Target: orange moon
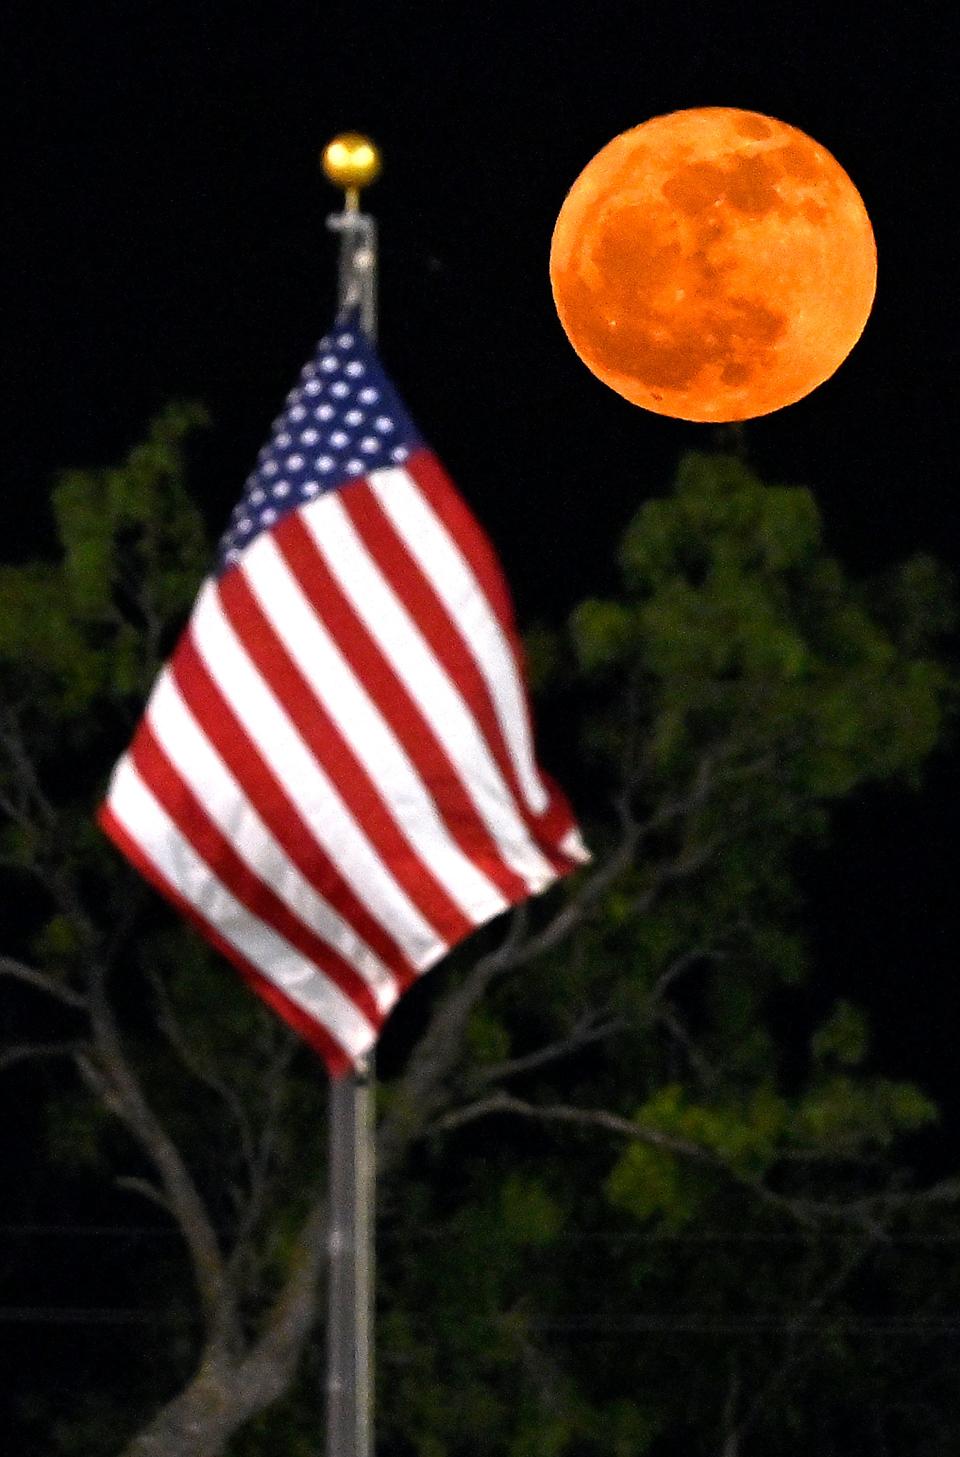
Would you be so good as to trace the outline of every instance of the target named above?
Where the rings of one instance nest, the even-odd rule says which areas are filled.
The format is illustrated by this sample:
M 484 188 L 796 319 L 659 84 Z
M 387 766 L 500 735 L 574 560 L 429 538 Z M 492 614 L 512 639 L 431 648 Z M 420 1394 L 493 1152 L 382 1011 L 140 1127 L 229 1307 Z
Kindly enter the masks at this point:
M 801 399 L 831 376 L 858 341 L 869 315 L 876 289 L 876 247 L 869 218 L 855 185 L 832 155 L 805 133 L 771 117 L 733 108 L 702 108 L 661 115 L 616 137 L 595 156 L 573 184 L 557 219 L 550 256 L 550 278 L 560 321 L 576 353 L 592 372 L 626 399 L 655 413 L 701 423 L 742 420 L 769 413 Z

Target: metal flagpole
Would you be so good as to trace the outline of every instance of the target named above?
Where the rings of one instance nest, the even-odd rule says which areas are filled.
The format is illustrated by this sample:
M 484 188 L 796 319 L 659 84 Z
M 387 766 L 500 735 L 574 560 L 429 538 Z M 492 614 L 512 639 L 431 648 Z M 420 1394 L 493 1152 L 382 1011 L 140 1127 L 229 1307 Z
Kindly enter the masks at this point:
M 327 1337 L 326 1457 L 373 1457 L 374 1206 L 375 1202 L 374 1080 L 372 1057 L 356 1073 L 331 1083 L 329 1107 L 329 1259 Z M 334 139 L 322 153 L 322 167 L 328 179 L 345 189 L 344 210 L 327 218 L 327 226 L 340 234 L 338 309 L 359 307 L 361 325 L 372 339 L 376 336 L 377 238 L 375 219 L 359 211 L 359 192 L 379 175 L 380 161 L 376 147 L 365 137 L 350 132 Z

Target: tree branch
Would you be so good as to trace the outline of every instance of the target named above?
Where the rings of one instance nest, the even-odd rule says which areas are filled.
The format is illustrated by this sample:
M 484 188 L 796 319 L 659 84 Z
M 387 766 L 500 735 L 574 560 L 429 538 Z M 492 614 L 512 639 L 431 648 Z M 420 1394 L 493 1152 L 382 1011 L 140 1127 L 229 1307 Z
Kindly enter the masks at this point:
M 86 1009 L 88 1005 L 86 998 L 71 988 L 57 981 L 47 973 L 40 971 L 6 955 L 0 955 L 0 976 L 8 976 L 34 988 L 70 1007 L 82 1010 Z
M 88 1044 L 75 1042 L 24 1044 L 10 1047 L 0 1052 L 0 1072 L 23 1062 L 50 1059 L 60 1057 L 74 1057 L 80 1048 Z
M 153 1111 L 123 1049 L 121 1037 L 105 994 L 105 968 L 95 963 L 91 967 L 91 1016 L 96 1048 L 94 1057 L 76 1060 L 82 1074 L 114 1114 L 127 1126 L 156 1168 L 165 1200 L 187 1247 L 210 1338 L 213 1343 L 235 1340 L 237 1319 L 233 1291 L 227 1279 L 225 1266 L 212 1220 L 181 1153 Z
M 540 1068 L 570 1055 L 588 1046 L 604 1040 L 627 1027 L 626 1019 L 620 1017 L 603 1019 L 596 1017 L 584 1017 L 568 1035 L 533 1051 L 481 1069 L 469 1078 L 467 1086 L 473 1090 Z
M 537 1121 L 600 1129 L 701 1162 L 717 1164 L 716 1156 L 700 1145 L 605 1110 L 583 1109 L 567 1105 L 536 1105 L 517 1098 L 504 1091 L 498 1091 L 483 1099 L 445 1114 L 429 1127 L 428 1132 L 450 1132 L 480 1118 L 500 1113 L 509 1113 Z
M 158 1005 L 158 1026 L 188 1073 L 223 1102 L 231 1116 L 236 1128 L 243 1160 L 251 1178 L 255 1161 L 253 1133 L 246 1110 L 236 1091 L 203 1062 L 190 1045 L 188 1037 L 177 1015 L 166 987 L 157 973 L 149 972 L 148 978 L 156 996 Z

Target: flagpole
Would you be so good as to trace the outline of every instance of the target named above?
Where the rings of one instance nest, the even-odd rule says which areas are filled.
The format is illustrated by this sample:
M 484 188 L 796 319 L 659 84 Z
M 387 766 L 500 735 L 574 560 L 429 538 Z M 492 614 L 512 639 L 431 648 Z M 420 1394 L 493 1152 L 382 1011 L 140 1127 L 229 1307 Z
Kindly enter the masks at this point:
M 356 1072 L 331 1083 L 329 1105 L 329 1248 L 326 1359 L 326 1457 L 373 1457 L 373 1415 L 375 1140 L 373 1055 Z M 328 227 L 339 234 L 338 310 L 357 307 L 365 333 L 375 339 L 377 319 L 377 235 L 375 219 L 359 210 L 359 191 L 378 176 L 381 162 L 376 147 L 365 137 L 350 132 L 331 140 L 321 156 L 326 177 L 345 191 L 343 210 L 326 218 Z

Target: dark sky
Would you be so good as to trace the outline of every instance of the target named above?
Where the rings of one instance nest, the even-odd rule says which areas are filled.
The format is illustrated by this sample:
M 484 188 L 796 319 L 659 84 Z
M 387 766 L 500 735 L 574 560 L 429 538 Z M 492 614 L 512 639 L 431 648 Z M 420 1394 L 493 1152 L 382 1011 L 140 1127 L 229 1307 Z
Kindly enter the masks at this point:
M 573 356 L 556 321 L 546 273 L 550 234 L 565 192 L 588 159 L 614 135 L 660 112 L 696 105 L 732 105 L 770 113 L 803 129 L 831 150 L 859 186 L 875 225 L 880 267 L 877 303 L 863 339 L 836 377 L 800 404 L 747 427 L 747 445 L 763 474 L 815 487 L 833 546 L 853 568 L 874 569 L 913 549 L 933 550 L 960 567 L 956 536 L 956 250 L 957 24 L 952 3 L 838 4 L 567 3 L 307 3 L 303 0 L 100 0 L 92 6 L 17 1 L 8 11 L 6 102 L 14 171 L 6 189 L 5 458 L 9 487 L 0 504 L 6 556 L 16 558 L 46 542 L 48 481 L 55 467 L 112 462 L 134 443 L 149 416 L 173 395 L 203 399 L 215 418 L 194 478 L 214 531 L 222 525 L 279 403 L 332 312 L 334 247 L 323 223 L 337 196 L 317 174 L 317 148 L 344 127 L 369 131 L 382 145 L 386 172 L 368 199 L 381 224 L 381 353 L 414 415 L 497 541 L 524 620 L 554 614 L 608 582 L 612 545 L 639 498 L 664 488 L 681 449 L 714 443 L 710 429 L 647 416 L 602 387 Z M 822 895 L 820 930 L 828 976 L 872 1001 L 883 1019 L 886 1064 L 951 1091 L 956 1021 L 952 977 L 960 921 L 954 888 L 958 773 L 944 757 L 920 799 L 869 798 L 846 813 Z

